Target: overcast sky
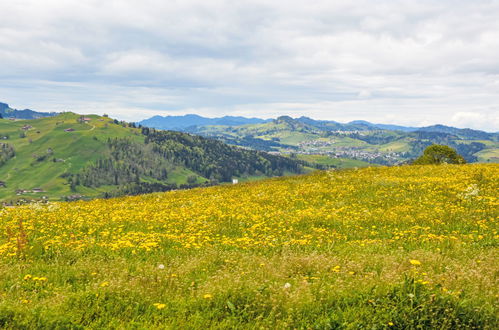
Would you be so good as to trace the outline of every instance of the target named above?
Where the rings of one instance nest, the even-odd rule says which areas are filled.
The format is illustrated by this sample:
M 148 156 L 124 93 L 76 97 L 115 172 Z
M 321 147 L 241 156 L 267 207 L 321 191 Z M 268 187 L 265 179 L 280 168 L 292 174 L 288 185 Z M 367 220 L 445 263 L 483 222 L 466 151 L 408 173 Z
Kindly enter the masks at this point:
M 205 116 L 240 115 L 267 118 L 282 115 L 301 116 L 345 122 L 358 119 L 381 123 L 394 123 L 408 125 L 427 125 L 437 123 L 495 131 L 499 131 L 499 1 L 467 0 L 400 1 L 396 0 L 335 1 L 252 1 L 172 0 L 166 1 L 2 0 L 0 6 L 0 100 L 16 108 L 30 108 L 42 111 L 72 111 L 84 113 L 107 113 L 117 118 L 134 121 L 157 115 L 196 113 Z

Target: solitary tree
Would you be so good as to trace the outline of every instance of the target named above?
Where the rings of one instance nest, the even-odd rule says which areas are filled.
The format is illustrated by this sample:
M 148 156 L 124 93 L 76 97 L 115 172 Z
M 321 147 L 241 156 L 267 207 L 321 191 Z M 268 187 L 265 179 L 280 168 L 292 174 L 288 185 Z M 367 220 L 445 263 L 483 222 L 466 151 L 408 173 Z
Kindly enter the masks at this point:
M 424 151 L 422 155 L 412 163 L 416 165 L 437 164 L 465 164 L 466 162 L 464 158 L 456 152 L 456 150 L 448 146 L 444 145 L 438 145 L 434 144 L 435 145 L 428 146 Z

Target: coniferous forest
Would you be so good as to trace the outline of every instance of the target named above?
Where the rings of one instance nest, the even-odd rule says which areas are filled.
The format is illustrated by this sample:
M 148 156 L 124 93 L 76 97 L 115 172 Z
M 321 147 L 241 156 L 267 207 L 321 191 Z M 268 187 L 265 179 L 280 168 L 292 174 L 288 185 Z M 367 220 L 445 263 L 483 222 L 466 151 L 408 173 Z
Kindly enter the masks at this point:
M 256 151 L 230 146 L 222 142 L 180 132 L 170 131 L 161 131 L 144 127 L 140 130 L 144 138 L 144 143 L 135 142 L 128 138 L 113 138 L 107 140 L 108 155 L 87 166 L 77 174 L 68 174 L 66 178 L 74 191 L 78 185 L 89 187 L 116 186 L 112 191 L 104 193 L 104 197 L 113 197 L 123 195 L 130 195 L 215 184 L 231 181 L 233 177 L 262 175 L 267 176 L 279 176 L 285 173 L 301 173 L 304 162 Z M 186 168 L 193 172 L 187 183 L 179 185 L 169 180 L 169 170 L 177 166 Z

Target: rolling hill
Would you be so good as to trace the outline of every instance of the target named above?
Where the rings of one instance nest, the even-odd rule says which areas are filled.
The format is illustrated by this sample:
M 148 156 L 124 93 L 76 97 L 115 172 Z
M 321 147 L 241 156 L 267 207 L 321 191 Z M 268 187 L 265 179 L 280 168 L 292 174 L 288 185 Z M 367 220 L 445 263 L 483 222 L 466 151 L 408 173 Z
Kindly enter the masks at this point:
M 146 128 L 138 128 L 131 124 L 95 115 L 82 116 L 72 113 L 63 113 L 56 116 L 29 120 L 14 120 L 0 119 L 0 200 L 6 201 L 31 198 L 66 199 L 144 193 L 228 182 L 235 178 L 246 180 L 255 177 L 283 175 L 289 173 L 300 173 L 303 169 L 299 161 L 255 151 L 247 150 L 227 145 L 222 142 L 178 132 L 162 131 Z
M 499 162 L 497 155 L 499 148 L 499 134 L 469 129 L 461 129 L 440 125 L 421 128 L 383 129 L 367 122 L 360 121 L 344 124 L 328 121 L 319 121 L 304 117 L 294 119 L 288 116 L 282 116 L 270 122 L 238 126 L 209 126 L 191 127 L 188 132 L 218 139 L 230 144 L 248 147 L 253 149 L 284 154 L 320 155 L 336 158 L 351 159 L 376 164 L 391 165 L 407 162 L 421 154 L 425 147 L 432 144 L 441 144 L 448 145 L 456 149 L 469 162 Z

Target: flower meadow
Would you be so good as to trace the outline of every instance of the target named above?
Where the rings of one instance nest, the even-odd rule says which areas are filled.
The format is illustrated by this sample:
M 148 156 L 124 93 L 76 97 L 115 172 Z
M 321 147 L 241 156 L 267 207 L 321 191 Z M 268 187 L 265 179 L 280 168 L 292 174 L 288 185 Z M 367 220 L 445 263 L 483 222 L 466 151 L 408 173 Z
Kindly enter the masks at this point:
M 36 204 L 0 209 L 0 328 L 7 328 L 388 328 L 497 328 L 498 276 L 499 164 L 463 165 L 376 167 L 356 170 L 320 171 L 305 175 L 239 184 L 84 202 Z

